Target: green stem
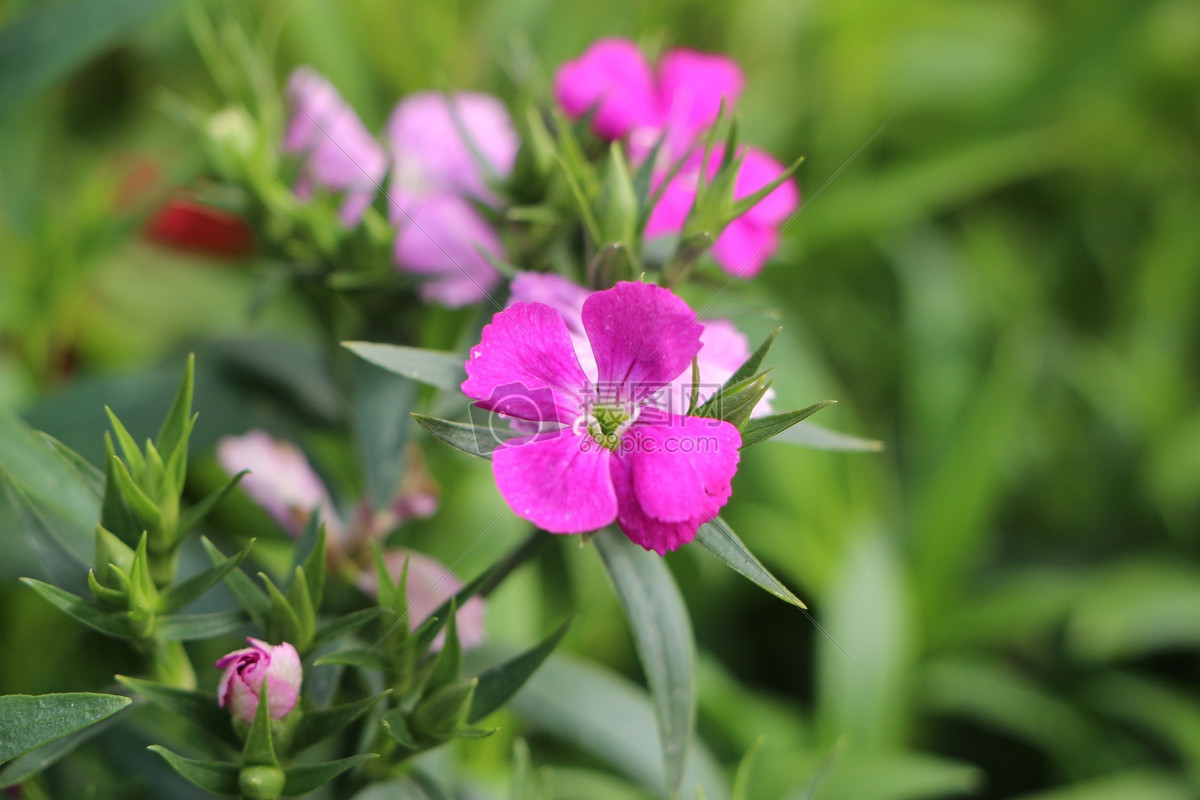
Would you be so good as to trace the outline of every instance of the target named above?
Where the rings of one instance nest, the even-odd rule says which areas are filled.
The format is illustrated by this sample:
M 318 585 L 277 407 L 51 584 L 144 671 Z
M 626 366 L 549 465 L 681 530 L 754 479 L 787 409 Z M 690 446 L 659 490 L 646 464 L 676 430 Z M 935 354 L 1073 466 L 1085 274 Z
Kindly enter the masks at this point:
M 197 684 L 194 670 L 182 642 L 178 641 L 159 640 L 155 643 L 152 655 L 151 673 L 154 680 L 170 686 L 183 689 L 194 690 Z

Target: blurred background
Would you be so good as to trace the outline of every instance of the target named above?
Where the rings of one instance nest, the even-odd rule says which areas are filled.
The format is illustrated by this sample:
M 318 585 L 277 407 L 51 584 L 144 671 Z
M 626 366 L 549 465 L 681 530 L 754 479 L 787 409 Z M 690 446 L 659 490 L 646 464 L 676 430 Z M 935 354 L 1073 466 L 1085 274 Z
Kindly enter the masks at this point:
M 744 457 L 725 517 L 763 561 L 811 605 L 811 619 L 758 591 L 700 551 L 671 555 L 695 624 L 701 661 L 698 735 L 729 766 L 764 735 L 750 797 L 795 797 L 833 747 L 838 753 L 814 794 L 822 800 L 942 797 L 1149 800 L 1200 797 L 1200 3 L 1191 0 L 963 3 L 940 0 L 553 3 L 546 0 L 300 0 L 260 6 L 279 31 L 277 78 L 306 63 L 325 73 L 374 131 L 401 94 L 425 88 L 471 88 L 513 98 L 525 69 L 545 87 L 556 66 L 602 35 L 630 36 L 651 49 L 684 46 L 730 54 L 748 77 L 738 116 L 742 136 L 788 161 L 800 155 L 804 206 L 764 275 L 720 295 L 713 307 L 757 339 L 783 325 L 775 350 L 777 409 L 837 398 L 818 423 L 888 443 L 884 453 L 829 454 L 768 442 Z M 300 440 L 335 487 L 356 482 L 334 434 L 341 415 L 336 389 L 316 368 L 318 335 L 294 298 L 269 295 L 269 263 L 184 253 L 156 245 L 144 232 L 168 196 L 205 166 L 196 141 L 166 113 L 168 93 L 201 102 L 214 88 L 188 36 L 181 3 L 164 0 L 0 1 L 0 409 L 9 408 L 99 463 L 104 404 L 149 428 L 162 417 L 189 349 L 198 353 L 197 493 L 220 474 L 205 447 L 256 425 Z M 570 545 L 518 576 L 493 598 L 492 636 L 530 641 L 572 609 L 580 614 L 566 647 L 641 680 L 632 645 L 594 558 Z M 0 497 L 0 692 L 36 692 L 94 687 L 114 668 L 80 661 L 78 651 L 95 640 L 14 582 L 41 569 Z M 414 527 L 413 541 L 450 562 L 502 509 L 487 466 L 428 445 L 429 470 L 442 486 L 442 512 Z M 468 575 L 513 545 L 522 527 L 509 516 L 462 566 Z M 484 776 L 502 771 L 508 745 L 487 740 L 462 752 L 469 768 Z M 535 762 L 576 759 L 569 747 L 529 731 Z M 269 525 L 243 496 L 224 512 L 230 525 Z M 37 640 L 36 660 L 13 650 Z

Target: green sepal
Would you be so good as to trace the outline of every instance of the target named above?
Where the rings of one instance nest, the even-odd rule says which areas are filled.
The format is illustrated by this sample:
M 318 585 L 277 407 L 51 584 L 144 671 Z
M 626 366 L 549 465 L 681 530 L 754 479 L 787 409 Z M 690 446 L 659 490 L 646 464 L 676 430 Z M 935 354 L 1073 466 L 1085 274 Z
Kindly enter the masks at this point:
M 94 562 L 95 569 L 98 573 L 96 577 L 101 584 L 106 585 L 110 584 L 111 570 L 114 566 L 127 576 L 132 568 L 134 552 L 125 542 L 101 525 L 97 525 L 94 532 L 95 549 Z
M 409 730 L 420 743 L 434 743 L 444 741 L 452 736 L 463 725 L 470 710 L 478 679 L 473 677 L 468 682 L 445 685 L 428 694 L 416 706 L 408 719 Z
M 300 650 L 300 643 L 303 631 L 302 624 L 296 611 L 287 597 L 282 593 L 265 573 L 259 572 L 259 576 L 266 588 L 267 594 L 270 599 L 270 613 L 269 638 L 291 642 Z
M 269 766 L 278 767 L 279 763 L 275 750 L 272 731 L 272 722 L 269 709 L 268 679 L 264 678 L 261 685 L 254 718 L 247 733 L 242 755 L 242 766 Z
M 124 610 L 128 610 L 128 596 L 126 592 L 105 587 L 96 578 L 94 570 L 89 570 L 87 579 L 89 588 L 97 601 Z
M 104 435 L 105 457 L 104 490 L 101 508 L 101 526 L 109 531 L 124 544 L 135 540 L 141 531 L 137 524 L 120 488 L 113 463 L 116 457 L 110 433 L 106 431 Z
M 110 636 L 126 639 L 133 638 L 128 625 L 128 616 L 124 613 L 108 611 L 97 605 L 55 586 L 30 578 L 20 578 L 21 582 L 33 589 L 44 598 L 69 616 L 93 629 Z
M 207 569 L 181 582 L 172 585 L 161 594 L 158 607 L 161 613 L 170 613 L 182 609 L 200 597 L 240 564 L 247 556 L 255 543 L 255 539 L 251 539 L 242 550 Z
M 242 627 L 246 621 L 240 611 L 227 611 L 200 614 L 180 615 L 171 615 L 158 618 L 155 629 L 156 635 L 163 639 L 179 641 L 191 641 L 210 638 L 231 633 Z
M 244 475 L 248 474 L 250 470 L 242 470 L 227 481 L 219 488 L 211 492 L 198 502 L 192 505 L 181 514 L 176 531 L 176 536 L 181 537 L 185 534 L 208 514 L 220 501 L 236 487 Z
M 381 693 L 361 700 L 327 708 L 308 711 L 301 717 L 294 732 L 291 744 L 291 751 L 297 752 L 317 743 L 337 733 L 355 721 L 373 706 L 390 694 L 390 689 Z
M 826 400 L 811 405 L 804 408 L 749 420 L 742 428 L 742 445 L 743 449 L 759 442 L 764 441 L 787 429 L 810 416 L 823 408 L 836 402 L 832 400 Z
M 475 677 L 478 683 L 466 722 L 474 724 L 498 709 L 514 695 L 532 676 L 563 638 L 575 619 L 569 618 L 537 645 L 507 661 L 489 668 Z
M 270 623 L 270 601 L 267 595 L 253 582 L 251 578 L 239 569 L 233 569 L 225 575 L 225 583 L 254 622 L 261 630 L 268 630 Z M 201 543 L 214 566 L 224 561 L 226 557 L 206 538 L 201 537 Z
M 634 243 L 638 225 L 639 205 L 627 159 L 619 142 L 612 142 L 609 147 L 603 182 L 597 202 L 597 219 L 604 243 L 620 243 L 630 246 Z
M 146 470 L 145 460 L 136 442 L 110 408 L 105 405 L 105 411 L 116 435 L 125 460 L 129 466 L 129 471 L 134 479 L 139 482 L 144 478 Z M 109 455 L 115 456 L 115 452 Z
M 114 456 L 112 463 L 115 477 L 126 502 L 137 518 L 157 529 L 161 529 L 163 518 L 158 507 L 137 484 L 125 464 L 121 459 Z
M 283 792 L 284 797 L 306 794 L 324 785 L 341 774 L 363 762 L 379 756 L 373 753 L 366 753 L 334 761 L 310 765 L 293 766 L 285 770 L 286 780 Z
M 298 565 L 294 570 L 293 577 L 288 589 L 287 599 L 296 616 L 299 627 L 299 634 L 295 640 L 291 640 L 300 652 L 306 652 L 311 642 L 315 632 L 316 612 L 303 567 Z
M 181 756 L 160 745 L 152 745 L 147 748 L 160 755 L 180 775 L 197 786 L 215 794 L 231 796 L 240 796 L 239 775 L 240 770 L 236 765 L 225 762 L 194 760 Z
M 316 627 L 311 646 L 315 647 L 352 631 L 389 612 L 379 608 L 367 608 L 324 622 Z
M 168 710 L 186 719 L 229 747 L 239 749 L 241 744 L 234 731 L 228 712 L 220 708 L 215 694 L 183 689 L 151 681 L 118 675 L 114 678 L 137 693 L 151 703 Z
M 286 778 L 284 771 L 278 767 L 261 765 L 245 766 L 239 771 L 238 783 L 242 796 L 246 800 L 279 800 L 285 788 Z

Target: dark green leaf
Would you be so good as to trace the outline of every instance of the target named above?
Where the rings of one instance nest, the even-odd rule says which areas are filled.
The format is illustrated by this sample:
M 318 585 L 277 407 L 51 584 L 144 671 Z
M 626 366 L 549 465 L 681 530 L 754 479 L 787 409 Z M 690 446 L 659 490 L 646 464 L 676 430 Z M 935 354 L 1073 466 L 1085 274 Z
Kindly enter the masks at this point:
M 163 617 L 158 620 L 156 632 L 159 637 L 170 640 L 189 641 L 210 638 L 231 633 L 245 625 L 245 619 L 239 610 L 201 614 L 187 615 L 172 615 Z
M 736 534 L 719 516 L 700 526 L 695 540 L 734 570 L 771 594 L 786 602 L 801 608 L 806 608 L 805 604 L 791 592 L 766 569 L 742 542 Z
M 194 422 L 192 407 L 194 388 L 195 358 L 193 354 L 189 354 L 185 366 L 184 374 L 170 409 L 162 425 L 155 443 L 156 448 L 163 458 L 170 462 L 181 445 L 186 446 L 186 441 Z
M 662 558 L 635 545 L 619 531 L 607 528 L 595 534 L 594 541 L 630 623 L 640 660 L 649 684 L 657 718 L 669 794 L 676 794 L 682 780 L 695 716 L 694 649 L 690 621 L 677 587 Z
M 182 776 L 199 787 L 215 794 L 236 796 L 241 794 L 238 779 L 240 770 L 238 766 L 228 763 L 196 760 L 183 757 L 159 745 L 153 745 L 148 748 L 161 756 Z
M 732 386 L 757 374 L 760 366 L 773 345 L 782 329 L 780 326 L 770 333 L 743 364 L 726 381 L 723 388 Z
M 313 662 L 315 666 L 332 664 L 380 670 L 386 669 L 387 665 L 381 653 L 377 650 L 370 651 L 363 649 L 348 649 L 326 654 L 319 657 Z
M 342 342 L 345 347 L 364 359 L 388 371 L 445 391 L 457 391 L 466 377 L 463 356 L 456 353 L 385 344 L 355 341 Z
M 283 795 L 288 796 L 301 795 L 312 791 L 324 785 L 334 778 L 363 762 L 377 757 L 377 754 L 367 753 L 329 762 L 312 765 L 295 766 L 285 770 L 286 780 Z
M 248 474 L 249 470 L 243 470 L 232 477 L 220 487 L 207 495 L 198 502 L 190 506 L 182 513 L 178 527 L 178 535 L 182 536 L 207 515 L 233 488 L 237 486 L 243 476 Z
M 258 702 L 242 753 L 242 764 L 248 766 L 279 766 L 273 741 L 272 722 L 270 714 L 269 682 L 265 676 L 261 683 Z
M 14 483 L 38 506 L 55 513 L 71 524 L 72 529 L 79 532 L 80 541 L 86 540 L 85 549 L 89 547 L 93 528 L 99 516 L 99 504 L 90 485 L 73 470 L 68 468 L 42 438 L 10 411 L 0 409 L 0 468 L 10 475 Z M 5 79 L 4 68 L 0 68 L 0 84 Z M 13 31 L 11 26 L 0 37 L 6 36 Z
M 444 685 L 423 697 L 408 718 L 409 730 L 421 743 L 440 742 L 450 737 L 458 730 L 465 720 L 470 708 L 477 682 L 474 678 L 465 683 Z
M 358 359 L 352 363 L 354 380 L 354 398 L 352 425 L 366 483 L 367 496 L 374 509 L 385 509 L 392 503 L 406 463 L 404 449 L 410 427 L 406 412 L 411 409 L 416 396 L 416 385 L 410 380 Z
M 106 431 L 104 436 L 105 454 L 105 486 L 101 509 L 101 525 L 122 541 L 126 543 L 135 542 L 141 533 L 141 528 L 135 520 L 118 482 L 115 472 L 114 464 L 116 457 L 112 444 L 111 435 Z
M 268 630 L 270 621 L 270 601 L 266 594 L 253 582 L 251 578 L 239 569 L 233 569 L 224 576 L 226 584 L 257 626 L 263 630 Z M 206 538 L 202 537 L 201 542 L 214 566 L 222 562 L 226 557 Z
M 47 521 L 30 499 L 19 487 L 14 479 L 0 468 L 0 480 L 30 542 L 50 577 L 60 586 L 83 590 L 82 577 L 88 569 L 87 563 L 59 535 Z
M 42 439 L 55 453 L 63 464 L 74 472 L 81 482 L 88 487 L 97 501 L 103 497 L 104 483 L 104 474 L 76 452 L 57 439 L 43 432 L 39 432 Z
M 267 628 L 270 632 L 270 638 L 288 641 L 298 645 L 301 653 L 308 649 L 299 645 L 304 633 L 299 615 L 293 607 L 291 602 L 275 585 L 265 573 L 260 572 L 259 577 L 266 587 L 268 596 L 270 600 L 270 615 L 271 625 Z
M 22 578 L 21 581 L 36 591 L 44 598 L 76 620 L 102 633 L 119 638 L 131 638 L 125 614 L 110 612 L 97 605 L 57 587 L 29 578 Z
M 467 722 L 473 724 L 497 710 L 514 695 L 532 676 L 563 638 L 573 622 L 573 618 L 565 621 L 552 633 L 537 645 L 512 659 L 483 671 L 477 676 L 478 684 Z
M 401 707 L 387 712 L 381 717 L 381 723 L 385 731 L 408 751 L 416 752 L 423 748 L 416 740 L 409 728 L 409 712 Z
M 447 622 L 445 628 L 446 634 L 443 646 L 435 659 L 423 691 L 427 693 L 457 681 L 461 670 L 462 651 L 457 631 L 457 605 L 455 600 L 452 596 L 446 616 Z
M 375 619 L 388 613 L 387 611 L 376 607 L 359 610 L 323 623 L 317 626 L 313 640 L 312 647 L 335 639 L 358 628 Z
M 454 422 L 413 412 L 412 416 L 420 426 L 436 438 L 449 445 L 470 455 L 490 459 L 492 452 L 498 443 L 496 439 L 496 431 L 466 423 Z
M 244 560 L 256 542 L 252 538 L 240 552 L 205 570 L 179 583 L 173 584 L 160 596 L 159 609 L 162 613 L 169 613 L 180 610 L 200 597 Z
M 337 733 L 352 723 L 374 705 L 390 693 L 386 691 L 372 697 L 324 709 L 306 711 L 301 718 L 292 739 L 291 747 L 293 751 L 300 751 Z
M 825 407 L 837 401 L 828 400 L 816 403 L 801 409 L 749 420 L 742 431 L 742 448 L 747 447 L 770 438 L 803 420 Z
M 224 743 L 240 750 L 241 744 L 234 731 L 229 712 L 219 706 L 217 696 L 209 693 L 182 689 L 155 682 L 117 675 L 116 679 L 155 705 L 168 709 L 193 723 Z
M 93 724 L 119 711 L 131 702 L 129 698 L 117 695 L 82 693 L 0 696 L 0 763 L 6 762 L 24 753 Z
M 9 763 L 0 772 L 0 789 L 19 785 L 64 757 L 86 742 L 123 720 L 124 714 L 117 714 L 28 752 Z
M 288 593 L 289 604 L 296 614 L 300 627 L 299 635 L 294 642 L 301 651 L 306 650 L 315 631 L 316 611 L 308 589 L 308 583 L 302 566 L 296 566 Z
M 317 525 L 317 532 L 311 548 L 303 562 L 303 569 L 309 596 L 315 611 L 319 611 L 323 603 L 326 571 L 326 529 L 320 514 L 310 514 L 309 526 Z

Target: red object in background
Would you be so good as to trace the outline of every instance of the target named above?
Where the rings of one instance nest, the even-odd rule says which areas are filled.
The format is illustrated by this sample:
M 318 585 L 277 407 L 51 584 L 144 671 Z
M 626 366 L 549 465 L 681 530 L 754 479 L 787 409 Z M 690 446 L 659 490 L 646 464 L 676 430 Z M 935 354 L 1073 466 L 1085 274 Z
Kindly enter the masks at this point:
M 233 214 L 186 199 L 175 198 L 167 201 L 163 206 L 149 221 L 145 229 L 146 236 L 157 244 L 216 257 L 233 258 L 245 255 L 253 249 L 254 241 L 253 232 L 244 220 Z

